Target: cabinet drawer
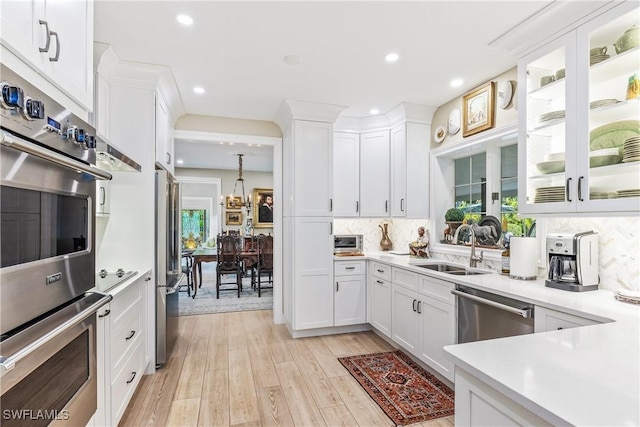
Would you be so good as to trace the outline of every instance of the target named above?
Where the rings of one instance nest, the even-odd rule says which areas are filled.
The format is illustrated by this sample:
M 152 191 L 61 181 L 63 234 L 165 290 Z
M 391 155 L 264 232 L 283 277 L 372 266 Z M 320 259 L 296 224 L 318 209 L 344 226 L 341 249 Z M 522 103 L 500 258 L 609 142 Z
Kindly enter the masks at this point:
M 112 323 L 118 322 L 119 318 L 125 314 L 129 310 L 131 306 L 137 303 L 141 299 L 142 289 L 141 285 L 144 281 L 145 276 L 141 276 L 127 287 L 123 290 L 113 295 L 113 299 L 111 303 L 112 316 Z
M 334 275 L 358 275 L 365 274 L 365 261 L 335 261 L 334 264 Z
M 455 288 L 455 284 L 453 283 L 438 279 L 425 276 L 420 276 L 420 288 L 419 292 L 423 295 L 445 303 L 451 305 L 455 305 L 455 296 L 450 292 Z
M 400 285 L 413 290 L 418 290 L 419 274 L 414 272 L 397 268 L 392 268 L 392 283 Z
M 110 341 L 111 349 L 111 365 L 115 372 L 118 370 L 130 351 L 143 337 L 143 311 L 142 302 L 139 298 L 136 303 L 130 306 L 128 310 L 123 315 L 119 317 L 117 321 L 112 323 L 111 328 L 111 337 Z
M 386 264 L 375 262 L 371 262 L 371 275 L 382 279 L 390 281 L 391 279 L 391 274 L 392 268 Z
M 111 384 L 111 410 L 113 426 L 118 424 L 135 390 L 138 383 L 144 372 L 145 366 L 144 348 L 141 341 L 140 341 L 130 354 L 123 367 Z
M 599 322 L 593 320 L 538 306 L 536 305 L 534 315 L 534 328 L 535 332 L 541 332 L 565 329 L 583 326 L 598 324 Z

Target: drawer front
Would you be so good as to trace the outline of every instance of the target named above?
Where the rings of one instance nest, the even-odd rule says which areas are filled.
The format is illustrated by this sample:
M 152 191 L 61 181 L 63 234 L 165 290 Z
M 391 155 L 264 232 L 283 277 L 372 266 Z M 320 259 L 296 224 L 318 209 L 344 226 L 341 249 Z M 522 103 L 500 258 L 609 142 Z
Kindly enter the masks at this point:
M 110 342 L 111 352 L 111 365 L 115 373 L 119 369 L 131 350 L 143 337 L 143 308 L 142 301 L 139 299 L 134 305 L 130 306 L 128 310 L 115 322 L 111 326 L 111 338 Z
M 114 295 L 111 303 L 112 317 L 112 322 L 118 322 L 119 318 L 125 314 L 129 309 L 141 299 L 142 293 L 142 288 L 141 284 L 144 283 L 144 275 L 132 283 L 125 289 Z
M 117 425 L 125 411 L 130 400 L 144 372 L 145 366 L 144 348 L 142 342 L 140 342 L 133 350 L 125 362 L 123 367 L 111 384 L 111 419 L 112 425 Z
M 360 275 L 365 274 L 365 261 L 335 261 L 334 264 L 334 275 Z
M 386 264 L 375 262 L 371 262 L 371 275 L 382 279 L 390 281 L 391 279 L 391 274 L 392 268 Z
M 598 324 L 599 322 L 593 320 L 554 310 L 539 306 L 536 305 L 534 315 L 534 326 L 535 332 L 540 332 L 549 331 L 572 328 L 589 325 Z
M 455 288 L 455 284 L 438 279 L 429 277 L 421 276 L 420 279 L 420 288 L 419 290 L 420 294 L 434 299 L 450 305 L 455 305 L 455 296 L 450 292 Z
M 414 272 L 409 271 L 397 268 L 392 268 L 392 283 L 400 285 L 413 290 L 418 290 L 419 278 L 419 274 Z

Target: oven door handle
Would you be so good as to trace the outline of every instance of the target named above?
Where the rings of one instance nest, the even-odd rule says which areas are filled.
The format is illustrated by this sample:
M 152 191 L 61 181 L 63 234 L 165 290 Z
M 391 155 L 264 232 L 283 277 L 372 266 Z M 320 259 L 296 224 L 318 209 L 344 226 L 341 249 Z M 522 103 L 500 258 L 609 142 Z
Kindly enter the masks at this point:
M 10 371 L 13 370 L 18 362 L 67 331 L 93 314 L 100 308 L 112 300 L 111 295 L 94 292 L 103 295 L 103 297 L 77 314 L 63 322 L 59 325 L 20 349 L 8 357 L 0 356 L 0 378 Z
M 531 309 L 519 309 L 497 302 L 456 290 L 451 290 L 451 293 L 460 297 L 466 298 L 478 303 L 487 305 L 515 314 L 522 316 L 524 318 L 531 318 Z
M 86 164 L 57 153 L 41 147 L 35 144 L 26 141 L 21 138 L 16 137 L 4 131 L 0 131 L 0 144 L 14 148 L 25 153 L 30 154 L 73 170 L 86 173 L 97 179 L 104 180 L 112 180 L 111 174 L 91 165 Z

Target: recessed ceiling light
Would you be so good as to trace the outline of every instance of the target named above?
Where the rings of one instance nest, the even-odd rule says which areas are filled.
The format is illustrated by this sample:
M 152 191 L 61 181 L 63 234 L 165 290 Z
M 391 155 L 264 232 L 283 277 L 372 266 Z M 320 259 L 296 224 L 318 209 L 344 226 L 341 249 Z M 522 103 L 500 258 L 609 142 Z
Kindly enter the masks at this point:
M 185 162 L 181 159 L 177 159 L 176 162 L 176 163 L 181 165 L 182 164 Z
M 176 20 L 181 24 L 187 26 L 189 26 L 193 24 L 193 18 L 185 14 L 179 14 L 176 16 Z
M 194 93 L 199 94 L 203 94 L 205 93 L 205 89 L 202 87 L 198 87 L 200 86 L 193 88 Z
M 379 110 L 374 108 L 375 109 L 371 109 L 369 112 L 370 114 L 375 115 L 379 113 Z
M 395 62 L 399 59 L 399 55 L 396 53 L 390 53 L 385 56 L 385 60 L 388 62 Z
M 454 87 L 458 87 L 462 85 L 463 81 L 462 79 L 456 78 L 458 79 L 453 79 L 450 83 L 451 86 Z

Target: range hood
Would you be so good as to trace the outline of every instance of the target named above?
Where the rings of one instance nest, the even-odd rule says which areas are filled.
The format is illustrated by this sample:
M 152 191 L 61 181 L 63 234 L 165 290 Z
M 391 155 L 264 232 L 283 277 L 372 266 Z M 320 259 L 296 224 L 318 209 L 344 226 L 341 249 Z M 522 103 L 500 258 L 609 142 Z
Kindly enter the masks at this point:
M 96 166 L 104 170 L 112 171 L 139 172 L 141 171 L 141 165 L 140 165 L 132 159 L 127 156 L 114 146 L 98 138 L 96 145 Z

